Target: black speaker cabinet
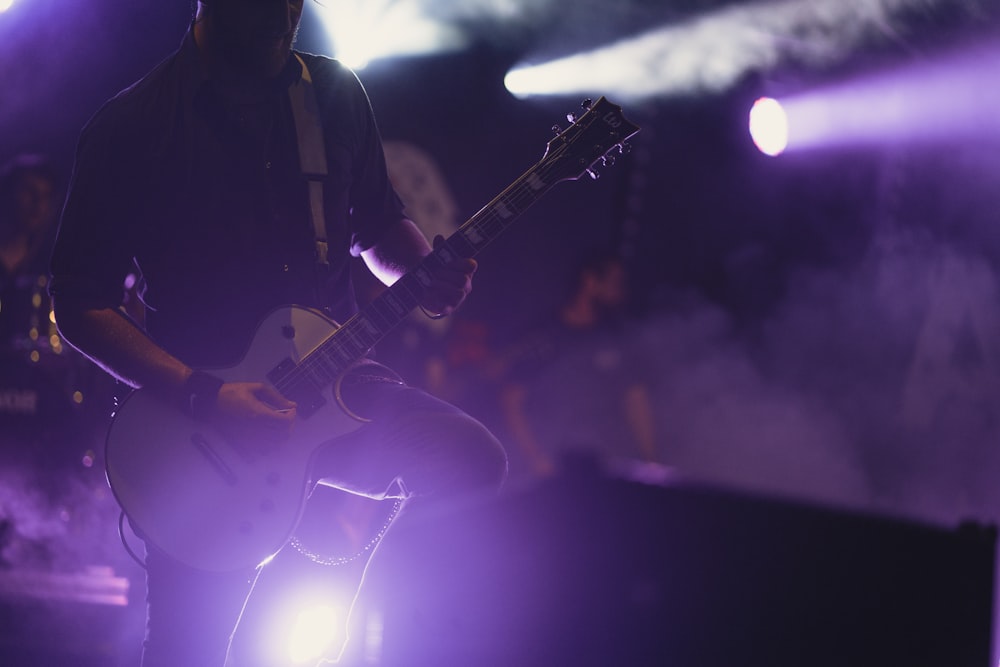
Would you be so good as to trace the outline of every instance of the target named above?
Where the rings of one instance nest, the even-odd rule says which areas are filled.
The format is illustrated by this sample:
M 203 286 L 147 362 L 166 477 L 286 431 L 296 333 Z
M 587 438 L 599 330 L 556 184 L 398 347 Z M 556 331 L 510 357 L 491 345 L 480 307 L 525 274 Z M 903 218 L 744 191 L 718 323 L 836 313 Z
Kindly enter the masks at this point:
M 661 665 L 676 667 L 986 667 L 990 665 L 995 529 L 971 524 L 952 529 L 681 484 L 648 484 L 594 470 L 579 471 L 456 510 L 416 512 L 391 530 L 371 570 L 365 604 L 364 663 L 396 667 L 495 667 Z

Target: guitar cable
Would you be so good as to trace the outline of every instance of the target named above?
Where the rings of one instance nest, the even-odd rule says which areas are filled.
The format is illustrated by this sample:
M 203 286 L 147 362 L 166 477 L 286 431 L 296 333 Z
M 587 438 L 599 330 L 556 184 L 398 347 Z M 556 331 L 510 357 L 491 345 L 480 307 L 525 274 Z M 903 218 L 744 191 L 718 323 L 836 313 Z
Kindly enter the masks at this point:
M 393 497 L 394 503 L 382 526 L 371 539 L 359 550 L 350 556 L 325 556 L 312 552 L 301 543 L 297 537 L 293 535 L 289 541 L 290 545 L 302 555 L 317 564 L 329 566 L 342 565 L 353 562 L 366 554 L 371 556 L 399 514 L 406 502 L 411 496 L 401 478 L 397 477 L 392 483 L 398 487 L 398 495 Z M 120 510 L 118 522 L 118 532 L 119 538 L 126 552 L 142 569 L 146 570 L 145 562 L 129 543 L 125 528 L 126 516 L 124 510 Z
M 128 542 L 125 527 L 126 516 L 124 510 L 121 509 L 118 522 L 118 531 L 120 540 L 126 552 L 143 570 L 146 570 L 146 566 L 144 561 L 135 551 Z

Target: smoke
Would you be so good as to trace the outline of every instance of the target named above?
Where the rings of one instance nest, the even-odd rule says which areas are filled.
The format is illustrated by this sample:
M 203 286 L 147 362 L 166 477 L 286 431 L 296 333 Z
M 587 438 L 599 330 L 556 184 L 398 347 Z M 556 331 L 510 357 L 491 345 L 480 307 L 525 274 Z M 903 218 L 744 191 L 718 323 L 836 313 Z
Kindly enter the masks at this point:
M 118 512 L 116 504 L 99 472 L 92 470 L 73 472 L 43 468 L 37 465 L 6 462 L 0 469 L 0 568 L 16 568 L 21 570 L 75 572 L 90 566 L 105 566 L 123 563 L 124 555 L 114 529 Z
M 706 304 L 689 316 L 669 316 L 652 327 L 652 338 L 673 341 L 682 352 L 666 356 L 660 373 L 670 388 L 660 394 L 667 454 L 671 447 L 671 422 L 683 425 L 677 451 L 679 464 L 709 478 L 821 500 L 833 500 L 951 523 L 965 518 L 994 519 L 1000 515 L 1000 490 L 994 482 L 1000 472 L 1000 313 L 997 272 L 998 161 L 994 149 L 957 145 L 940 152 L 898 154 L 885 163 L 871 240 L 862 259 L 823 268 L 802 264 L 787 277 L 785 295 L 749 335 Z M 698 391 L 694 400 L 685 389 L 691 376 Z M 841 224 L 833 215 L 825 224 Z
M 1000 508 L 1000 368 L 1000 294 L 995 270 L 983 257 L 909 229 L 884 234 L 862 262 L 850 268 L 803 269 L 791 276 L 792 287 L 774 311 L 749 333 L 723 307 L 690 293 L 644 321 L 621 342 L 619 348 L 642 357 L 651 392 L 660 461 L 684 478 L 754 493 L 954 524 L 969 519 L 996 521 Z M 578 381 L 579 375 L 565 371 L 587 356 L 579 354 L 545 373 L 540 386 L 566 410 L 548 409 L 539 428 L 554 450 L 575 446 L 564 439 L 586 427 L 592 433 L 613 431 L 595 423 L 623 417 L 594 412 L 600 396 L 609 401 L 608 388 Z M 612 456 L 636 457 L 634 448 L 623 448 Z
M 936 0 L 783 0 L 732 5 L 673 22 L 600 48 L 577 48 L 577 54 L 519 70 L 518 92 L 546 94 L 583 92 L 598 89 L 629 99 L 725 92 L 750 74 L 767 73 L 780 67 L 819 69 L 835 66 L 864 50 L 882 48 L 889 44 L 906 47 L 909 32 L 916 32 L 914 16 L 923 21 L 946 10 L 960 14 L 963 22 L 979 21 L 990 13 L 976 1 Z
M 622 354 L 636 356 L 650 385 L 660 461 L 683 477 L 757 493 L 911 517 L 952 525 L 965 518 L 996 522 L 1000 512 L 1000 354 L 1000 154 L 996 144 L 982 140 L 865 152 L 819 153 L 791 161 L 757 160 L 734 168 L 720 150 L 696 160 L 683 142 L 670 144 L 678 154 L 690 156 L 675 170 L 669 165 L 643 170 L 651 190 L 636 244 L 635 267 L 644 269 L 642 289 L 652 289 L 653 312 L 616 346 Z M 552 413 L 543 428 L 553 448 L 569 445 L 562 436 L 594 428 L 601 395 L 613 400 L 606 387 L 584 384 L 577 375 L 549 376 L 545 391 L 571 407 Z M 622 444 L 619 455 L 635 456 L 635 448 Z M 670 147 L 651 143 L 650 150 L 664 155 Z M 689 141 L 698 146 L 701 137 L 692 129 Z

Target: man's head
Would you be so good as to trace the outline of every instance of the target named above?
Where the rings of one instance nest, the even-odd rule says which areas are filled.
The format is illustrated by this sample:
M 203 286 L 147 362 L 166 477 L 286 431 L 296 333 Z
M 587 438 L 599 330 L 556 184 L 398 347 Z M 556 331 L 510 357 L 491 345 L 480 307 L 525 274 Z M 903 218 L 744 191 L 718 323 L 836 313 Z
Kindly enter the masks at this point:
M 56 219 L 56 175 L 46 159 L 37 155 L 20 155 L 0 168 L 0 241 L 12 235 L 26 235 L 30 237 L 40 237 L 47 233 Z
M 596 306 L 609 311 L 615 310 L 621 307 L 627 299 L 628 293 L 627 274 L 624 261 L 618 254 L 614 253 L 601 252 L 585 259 L 578 268 L 577 277 L 577 293 L 583 295 Z
M 256 78 L 270 78 L 279 74 L 289 58 L 302 14 L 304 0 L 200 0 L 195 20 L 196 38 L 202 48 L 207 49 L 212 58 L 220 58 L 231 71 L 241 75 Z

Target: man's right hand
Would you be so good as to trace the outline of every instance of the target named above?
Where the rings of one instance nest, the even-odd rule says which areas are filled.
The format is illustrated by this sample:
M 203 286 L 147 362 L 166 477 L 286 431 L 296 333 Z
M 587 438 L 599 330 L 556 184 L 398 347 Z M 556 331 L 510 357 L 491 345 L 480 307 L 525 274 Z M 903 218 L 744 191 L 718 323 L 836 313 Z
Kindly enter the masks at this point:
M 229 439 L 249 453 L 266 454 L 274 451 L 280 443 L 288 439 L 292 432 L 296 415 L 296 404 L 283 396 L 268 384 L 257 382 L 227 382 L 221 387 L 211 420 Z

